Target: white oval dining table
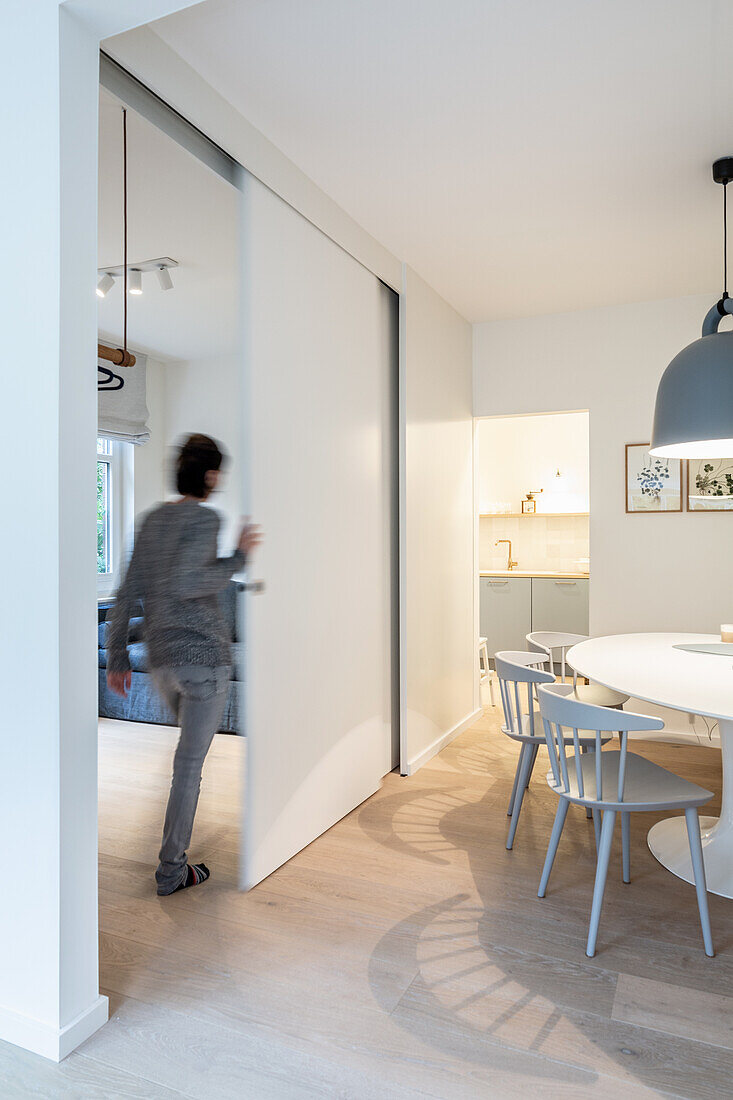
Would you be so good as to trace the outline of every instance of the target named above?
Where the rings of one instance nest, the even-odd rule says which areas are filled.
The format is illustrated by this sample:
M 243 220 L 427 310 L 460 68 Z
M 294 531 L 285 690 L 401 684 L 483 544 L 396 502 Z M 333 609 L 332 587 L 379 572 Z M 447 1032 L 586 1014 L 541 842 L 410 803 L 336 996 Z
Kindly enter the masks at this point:
M 676 645 L 721 644 L 719 635 L 656 633 L 607 636 L 588 640 L 571 647 L 567 655 L 568 663 L 581 675 L 604 686 L 654 704 L 716 720 L 720 730 L 723 784 L 720 818 L 700 817 L 701 833 L 708 891 L 733 899 L 733 656 L 679 650 Z M 667 818 L 655 824 L 648 833 L 648 846 L 657 860 L 673 873 L 687 882 L 694 883 L 684 816 Z

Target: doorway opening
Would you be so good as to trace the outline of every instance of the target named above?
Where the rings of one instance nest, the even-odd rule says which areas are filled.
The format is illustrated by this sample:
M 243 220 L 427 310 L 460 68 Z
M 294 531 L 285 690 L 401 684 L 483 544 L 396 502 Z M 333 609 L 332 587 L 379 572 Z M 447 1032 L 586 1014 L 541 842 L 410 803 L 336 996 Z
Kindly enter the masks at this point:
M 123 261 L 123 109 L 126 113 L 128 259 L 127 342 L 136 364 L 128 368 L 101 359 L 98 384 L 97 511 L 100 898 L 103 917 L 112 909 L 125 913 L 141 897 L 152 893 L 178 730 L 177 717 L 157 692 L 150 665 L 144 605 L 134 610 L 127 639 L 132 681 L 124 699 L 106 684 L 108 617 L 131 552 L 136 522 L 159 503 L 176 498 L 173 472 L 177 445 L 190 433 L 205 433 L 219 442 L 227 458 L 217 490 L 206 503 L 219 515 L 219 555 L 232 554 L 244 508 L 242 416 L 240 201 L 236 186 L 129 105 L 130 95 L 121 96 L 102 85 L 99 104 L 98 334 L 101 345 L 123 347 L 123 279 L 116 273 Z M 216 862 L 218 877 L 237 885 L 244 748 L 245 712 L 243 695 L 244 577 L 237 574 L 217 596 L 232 650 L 232 665 L 220 727 L 206 760 L 188 862 Z
M 477 419 L 475 427 L 476 536 L 478 571 L 480 677 L 483 706 L 499 699 L 489 675 L 495 653 L 503 650 L 526 651 L 529 647 L 526 636 L 533 631 L 551 631 L 587 635 L 589 631 L 590 543 L 589 443 L 589 412 L 581 411 Z
M 136 515 L 168 494 L 171 447 L 189 431 L 202 431 L 223 442 L 230 456 L 226 488 L 215 501 L 222 515 L 222 553 L 230 552 L 240 516 L 251 509 L 266 530 L 267 596 L 248 605 L 246 669 L 234 667 L 221 737 L 246 731 L 248 736 L 245 797 L 233 792 L 226 848 L 218 831 L 211 841 L 230 855 L 237 885 L 253 886 L 379 788 L 380 779 L 396 764 L 397 639 L 397 295 L 376 276 L 109 59 L 102 58 L 101 125 L 128 105 L 130 268 L 140 268 L 143 294 L 130 301 L 130 346 L 146 369 L 146 425 L 133 441 L 112 439 L 113 450 L 129 446 L 134 458 L 129 514 Z M 146 663 L 144 609 L 132 627 L 133 693 L 120 705 L 104 684 L 106 591 L 100 595 L 99 710 L 104 719 L 156 727 L 144 735 L 165 747 L 160 759 L 169 761 L 174 717 L 158 702 Z M 117 180 L 106 195 L 100 183 L 100 276 L 115 274 L 105 243 L 120 212 L 118 146 L 102 130 L 99 180 Z M 119 309 L 114 285 L 101 301 L 99 338 L 119 347 Z M 228 606 L 235 652 L 246 643 L 240 594 L 235 591 Z M 172 260 L 165 288 L 150 277 L 148 253 Z M 238 869 L 234 841 L 244 809 L 243 862 Z M 155 861 L 156 834 L 146 837 L 146 866 Z M 229 756 L 222 769 L 230 783 L 233 767 Z M 133 735 L 118 729 L 122 749 Z M 168 308 L 181 287 L 178 311 Z

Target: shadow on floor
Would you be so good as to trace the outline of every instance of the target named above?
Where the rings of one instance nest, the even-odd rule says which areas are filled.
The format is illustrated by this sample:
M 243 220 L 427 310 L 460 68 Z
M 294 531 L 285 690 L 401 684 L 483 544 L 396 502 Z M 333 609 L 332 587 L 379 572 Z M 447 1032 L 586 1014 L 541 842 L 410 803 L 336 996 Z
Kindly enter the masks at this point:
M 658 866 L 646 849 L 645 835 L 654 817 L 638 814 L 632 844 L 632 884 L 621 883 L 620 851 L 613 852 L 597 957 L 588 961 L 584 953 L 595 865 L 593 830 L 582 809 L 570 814 L 546 900 L 535 896 L 555 808 L 555 796 L 546 787 L 540 763 L 528 793 L 513 852 L 505 851 L 506 817 L 514 760 L 506 755 L 498 764 L 476 743 L 462 749 L 457 741 L 441 755 L 441 779 L 446 768 L 465 773 L 466 784 L 404 791 L 370 803 L 359 814 L 359 824 L 380 843 L 413 858 L 451 867 L 450 887 L 465 881 L 466 892 L 454 892 L 410 914 L 386 933 L 371 958 L 383 958 L 391 937 L 409 952 L 418 974 L 391 1013 L 392 1020 L 432 1047 L 481 1066 L 517 1074 L 517 1080 L 540 1079 L 572 1088 L 598 1082 L 600 1090 L 632 1087 L 636 1097 L 646 1088 L 695 1098 L 719 1096 L 719 1070 L 733 1071 L 733 1052 L 715 1047 L 716 1073 L 705 1074 L 711 1050 L 706 1044 L 614 1020 L 613 1011 L 618 974 L 625 973 L 680 986 L 729 991 L 733 980 L 733 960 L 728 950 L 730 920 L 724 899 L 710 898 L 718 958 L 707 961 L 702 952 L 694 891 Z M 393 1003 L 381 983 L 372 983 L 373 996 L 387 1012 Z

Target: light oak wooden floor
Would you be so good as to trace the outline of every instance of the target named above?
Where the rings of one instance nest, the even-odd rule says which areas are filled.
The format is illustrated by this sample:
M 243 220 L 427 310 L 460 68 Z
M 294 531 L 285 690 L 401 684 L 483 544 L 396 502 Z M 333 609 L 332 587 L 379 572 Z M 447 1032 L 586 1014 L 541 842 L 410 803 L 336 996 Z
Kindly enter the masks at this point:
M 655 815 L 633 816 L 632 884 L 622 885 L 619 850 L 613 858 L 596 959 L 586 960 L 584 948 L 594 869 L 592 830 L 581 811 L 571 809 L 547 899 L 537 900 L 535 890 L 556 803 L 543 778 L 547 759 L 539 759 L 513 852 L 505 852 L 506 807 L 517 753 L 490 712 L 411 779 L 388 775 L 381 791 L 246 896 L 236 891 L 238 788 L 243 741 L 219 735 L 207 763 L 191 856 L 210 863 L 212 881 L 167 899 L 157 899 L 152 878 L 176 732 L 165 728 L 103 721 L 100 727 L 100 841 L 101 983 L 110 998 L 111 1022 L 58 1067 L 0 1043 L 1 1097 L 269 1098 L 332 1097 L 357 1098 L 654 1097 L 716 1098 L 733 1095 L 733 903 L 711 895 L 711 914 L 718 957 L 709 961 L 703 954 L 693 889 L 666 872 L 647 851 L 644 837 Z M 720 792 L 720 752 L 698 747 L 636 744 L 644 754 Z

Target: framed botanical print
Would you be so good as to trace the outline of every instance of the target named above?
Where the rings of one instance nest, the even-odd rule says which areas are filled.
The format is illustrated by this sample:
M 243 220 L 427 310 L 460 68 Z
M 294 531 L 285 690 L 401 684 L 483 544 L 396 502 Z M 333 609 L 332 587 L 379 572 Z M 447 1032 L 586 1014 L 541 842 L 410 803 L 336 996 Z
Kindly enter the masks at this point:
M 723 459 L 690 459 L 687 463 L 687 511 L 733 511 L 733 458 Z
M 639 513 L 682 512 L 682 459 L 661 458 L 650 455 L 649 451 L 650 443 L 627 444 L 625 449 L 626 495 L 626 513 Z

